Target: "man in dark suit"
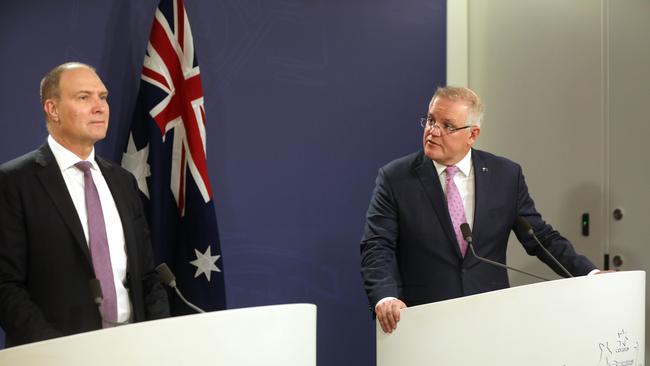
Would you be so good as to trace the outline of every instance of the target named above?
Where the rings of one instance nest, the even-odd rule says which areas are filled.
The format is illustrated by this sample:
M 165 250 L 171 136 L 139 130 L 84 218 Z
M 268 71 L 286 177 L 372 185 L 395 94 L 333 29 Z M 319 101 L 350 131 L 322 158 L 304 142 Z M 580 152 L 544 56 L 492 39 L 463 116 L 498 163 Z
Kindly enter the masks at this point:
M 405 307 L 460 297 L 509 287 L 508 277 L 505 269 L 480 261 L 467 251 L 467 244 L 460 230 L 461 223 L 468 223 L 472 229 L 477 255 L 505 264 L 508 237 L 519 215 L 528 221 L 543 244 L 573 276 L 598 272 L 596 268 L 586 257 L 577 254 L 571 244 L 542 219 L 529 195 L 520 166 L 513 161 L 471 148 L 480 134 L 483 106 L 478 96 L 468 88 L 446 87 L 437 90 L 430 103 L 427 118 L 423 120 L 423 150 L 391 162 L 379 170 L 375 189 L 369 206 L 361 249 L 362 261 L 361 270 L 367 295 L 383 330 L 388 333 L 395 329 L 399 318 L 399 311 Z M 559 274 L 564 274 L 531 238 L 517 234 L 528 254 L 537 256 Z
M 22 344 L 111 326 L 116 324 L 166 317 L 169 313 L 166 293 L 154 269 L 147 225 L 134 177 L 122 168 L 95 155 L 94 144 L 105 137 L 109 121 L 108 92 L 93 68 L 79 63 L 68 63 L 55 67 L 41 81 L 41 99 L 49 135 L 46 143 L 36 150 L 0 166 L 0 325 L 5 331 L 8 345 Z M 103 294 L 100 312 L 91 295 L 89 281 L 99 278 Z

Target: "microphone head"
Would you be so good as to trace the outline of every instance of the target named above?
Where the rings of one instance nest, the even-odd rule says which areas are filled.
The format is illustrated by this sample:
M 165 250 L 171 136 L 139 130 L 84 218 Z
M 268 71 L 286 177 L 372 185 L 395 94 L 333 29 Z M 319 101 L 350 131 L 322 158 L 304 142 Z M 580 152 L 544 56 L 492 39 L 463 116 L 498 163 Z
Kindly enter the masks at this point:
M 93 302 L 97 305 L 101 305 L 103 299 L 103 295 L 100 282 L 97 278 L 93 278 L 89 280 L 89 287 L 91 295 Z
M 174 275 L 166 263 L 162 262 L 164 263 L 159 264 L 155 269 L 158 273 L 162 282 L 169 286 L 173 288 L 176 286 L 175 277 Z
M 518 233 L 528 235 L 533 235 L 533 231 L 531 226 L 528 221 L 521 216 L 518 216 L 516 220 L 515 229 Z
M 471 229 L 467 223 L 464 223 L 460 225 L 460 229 L 464 238 L 468 243 L 472 242 L 472 233 Z

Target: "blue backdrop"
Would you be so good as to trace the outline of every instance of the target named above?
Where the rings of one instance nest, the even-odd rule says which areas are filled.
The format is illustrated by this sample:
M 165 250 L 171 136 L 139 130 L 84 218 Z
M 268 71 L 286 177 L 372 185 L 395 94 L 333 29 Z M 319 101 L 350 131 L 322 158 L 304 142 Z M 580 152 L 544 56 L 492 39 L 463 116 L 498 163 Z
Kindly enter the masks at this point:
M 445 84 L 446 0 L 328 0 L 185 0 L 200 63 L 206 102 L 208 164 L 220 229 L 229 308 L 296 302 L 316 303 L 318 307 L 318 365 L 375 365 L 374 326 L 359 276 L 359 240 L 377 169 L 388 161 L 421 147 L 421 131 L 417 118 L 424 116 L 429 99 L 436 86 Z M 110 91 L 111 125 L 108 137 L 97 146 L 100 154 L 119 162 L 125 144 L 156 0 L 83 1 L 79 0 L 39 1 L 9 0 L 2 3 L 0 30 L 0 112 L 0 161 L 5 161 L 43 144 L 46 134 L 38 97 L 38 83 L 43 74 L 57 64 L 74 59 L 94 65 Z

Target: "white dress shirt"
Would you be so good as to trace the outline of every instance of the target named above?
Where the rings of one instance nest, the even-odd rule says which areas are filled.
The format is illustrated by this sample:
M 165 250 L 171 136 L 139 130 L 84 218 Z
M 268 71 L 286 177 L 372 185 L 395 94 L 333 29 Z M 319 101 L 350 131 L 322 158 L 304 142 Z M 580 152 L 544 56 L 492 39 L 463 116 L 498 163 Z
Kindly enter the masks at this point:
M 104 217 L 115 286 L 117 294 L 117 322 L 130 321 L 132 313 L 132 308 L 127 290 L 125 286 L 127 267 L 127 258 L 125 248 L 125 239 L 121 220 L 113 197 L 99 167 L 95 162 L 94 147 L 87 159 L 92 165 L 91 174 L 98 191 Z M 50 135 L 47 140 L 49 146 L 52 151 L 63 176 L 65 183 L 81 222 L 87 244 L 89 238 L 84 186 L 84 173 L 74 166 L 82 159 L 61 145 Z

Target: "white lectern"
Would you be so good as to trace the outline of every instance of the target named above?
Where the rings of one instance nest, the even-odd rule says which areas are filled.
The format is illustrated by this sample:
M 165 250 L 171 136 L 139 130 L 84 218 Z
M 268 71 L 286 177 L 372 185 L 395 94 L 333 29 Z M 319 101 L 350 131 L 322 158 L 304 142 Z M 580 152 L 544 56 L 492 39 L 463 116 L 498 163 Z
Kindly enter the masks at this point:
M 228 310 L 164 319 L 85 333 L 29 344 L 0 351 L 0 365 L 11 365 L 30 366 L 34 365 L 63 366 L 91 365 L 96 366 L 165 365 L 222 365 L 245 366 L 249 365 L 316 366 L 316 306 L 312 304 L 289 304 Z
M 589 366 L 643 366 L 645 349 L 645 271 L 631 271 L 556 280 L 407 308 L 402 311 L 397 330 L 387 336 L 377 324 L 377 366 L 444 365 L 466 365 Z

